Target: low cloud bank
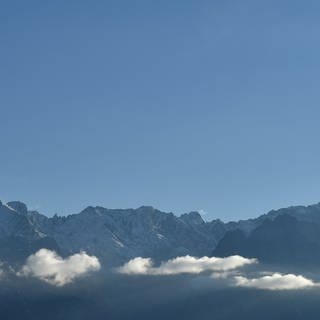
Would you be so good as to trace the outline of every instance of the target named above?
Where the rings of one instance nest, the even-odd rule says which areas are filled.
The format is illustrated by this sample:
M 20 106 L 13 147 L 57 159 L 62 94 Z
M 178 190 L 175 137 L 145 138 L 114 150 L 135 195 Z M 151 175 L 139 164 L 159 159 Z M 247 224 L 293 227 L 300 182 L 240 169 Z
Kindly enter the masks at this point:
M 254 264 L 258 262 L 256 259 L 250 259 L 236 255 L 223 258 L 213 257 L 204 257 L 198 258 L 190 256 L 179 257 L 163 262 L 158 266 L 154 266 L 152 259 L 139 257 L 132 259 L 117 269 L 117 272 L 129 275 L 167 275 L 190 274 L 199 274 L 206 271 L 212 273 L 210 278 L 224 281 L 225 285 L 233 287 L 243 287 L 267 290 L 296 290 L 314 287 L 320 285 L 312 280 L 301 275 L 289 274 L 283 274 L 276 272 L 261 272 L 258 277 L 249 278 L 247 273 L 241 272 L 238 269 L 246 265 Z
M 226 271 L 235 269 L 247 265 L 256 263 L 257 259 L 249 259 L 237 255 L 224 258 L 210 257 L 206 257 L 198 258 L 186 255 L 188 256 L 178 257 L 161 263 L 159 267 L 154 267 L 152 259 L 138 257 L 131 260 L 116 270 L 120 273 L 127 274 L 154 275 L 174 275 L 186 273 L 193 274 L 198 274 L 205 271 Z
M 41 249 L 33 255 L 29 256 L 25 264 L 17 275 L 24 276 L 29 276 L 37 278 L 53 285 L 60 286 L 70 283 L 79 277 L 93 271 L 98 271 L 101 267 L 98 259 L 94 256 L 90 256 L 83 252 L 69 256 L 70 257 L 64 259 L 58 255 L 53 251 L 45 249 Z
M 203 257 L 199 258 L 187 255 L 171 259 L 163 262 L 155 267 L 152 258 L 136 257 L 115 270 L 119 273 L 130 275 L 153 275 L 157 276 L 166 275 L 193 274 L 199 274 L 205 272 L 211 272 L 211 279 L 222 281 L 224 285 L 234 287 L 243 287 L 266 290 L 296 290 L 314 287 L 320 285 L 312 280 L 301 275 L 289 274 L 284 274 L 276 272 L 261 272 L 250 277 L 248 270 L 242 272 L 238 269 L 245 266 L 255 264 L 259 261 L 255 259 L 251 259 L 236 255 L 222 258 L 218 257 Z M 78 253 L 65 258 L 60 257 L 56 252 L 46 249 L 42 249 L 30 256 L 29 256 L 21 270 L 16 274 L 20 276 L 33 277 L 41 280 L 56 286 L 62 286 L 72 282 L 76 279 L 90 272 L 97 271 L 101 268 L 100 263 L 97 257 L 88 255 L 84 252 Z M 0 264 L 0 279 L 3 274 L 1 262 Z
M 234 277 L 235 285 L 238 286 L 254 288 L 270 290 L 293 290 L 307 288 L 312 287 L 316 285 L 312 280 L 306 278 L 301 275 L 288 274 L 274 273 L 275 274 L 264 276 L 259 278 L 255 278 L 249 279 L 244 276 L 238 276 Z

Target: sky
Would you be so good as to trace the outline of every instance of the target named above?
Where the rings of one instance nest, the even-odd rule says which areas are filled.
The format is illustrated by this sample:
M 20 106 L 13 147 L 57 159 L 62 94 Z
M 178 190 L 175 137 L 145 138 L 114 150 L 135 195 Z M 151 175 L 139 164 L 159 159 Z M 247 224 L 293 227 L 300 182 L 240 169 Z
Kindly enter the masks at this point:
M 0 5 L 0 195 L 1 201 L 20 200 L 46 215 L 77 213 L 89 205 L 99 205 L 110 208 L 128 208 L 148 205 L 178 214 L 200 209 L 207 221 L 218 217 L 225 221 L 253 217 L 273 209 L 299 204 L 312 204 L 320 201 L 320 150 L 319 146 L 320 126 L 320 63 L 320 2 L 307 0 L 260 1 L 154 0 L 61 1 L 29 1 L 1 0 Z

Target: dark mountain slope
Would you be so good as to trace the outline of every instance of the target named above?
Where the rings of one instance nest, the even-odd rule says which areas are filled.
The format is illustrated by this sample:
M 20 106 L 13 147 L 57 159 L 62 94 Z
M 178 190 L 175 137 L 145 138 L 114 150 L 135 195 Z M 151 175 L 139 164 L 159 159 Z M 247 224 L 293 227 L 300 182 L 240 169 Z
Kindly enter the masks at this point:
M 227 256 L 237 254 L 248 257 L 254 257 L 259 259 L 260 261 L 269 263 L 288 264 L 293 263 L 297 265 L 308 264 L 316 264 L 320 263 L 320 225 L 316 223 L 312 223 L 307 221 L 299 221 L 291 215 L 283 214 L 278 216 L 273 220 L 267 219 L 262 222 L 262 224 L 252 231 L 249 235 L 245 235 L 243 231 L 239 230 L 228 231 L 211 254 L 214 256 Z

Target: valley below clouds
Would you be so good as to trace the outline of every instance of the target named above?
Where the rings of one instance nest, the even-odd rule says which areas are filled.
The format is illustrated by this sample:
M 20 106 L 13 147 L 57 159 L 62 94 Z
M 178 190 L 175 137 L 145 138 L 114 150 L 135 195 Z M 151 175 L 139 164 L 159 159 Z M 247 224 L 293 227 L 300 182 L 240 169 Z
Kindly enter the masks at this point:
M 79 319 L 157 319 L 213 319 L 223 320 L 234 319 L 235 314 L 240 319 L 281 319 L 285 317 L 296 320 L 301 319 L 302 314 L 307 320 L 316 320 L 320 310 L 319 302 L 320 292 L 317 283 L 309 273 L 305 276 L 288 272 L 266 271 L 265 266 L 254 260 L 227 257 L 216 261 L 212 258 L 181 257 L 157 264 L 146 258 L 136 258 L 123 265 L 118 269 L 110 269 L 98 268 L 95 258 L 82 253 L 62 258 L 52 252 L 40 251 L 28 258 L 18 272 L 11 268 L 3 269 L 0 291 L 0 319 L 68 319 L 72 320 Z M 131 268 L 139 262 L 144 267 Z M 127 264 L 132 265 L 129 273 Z

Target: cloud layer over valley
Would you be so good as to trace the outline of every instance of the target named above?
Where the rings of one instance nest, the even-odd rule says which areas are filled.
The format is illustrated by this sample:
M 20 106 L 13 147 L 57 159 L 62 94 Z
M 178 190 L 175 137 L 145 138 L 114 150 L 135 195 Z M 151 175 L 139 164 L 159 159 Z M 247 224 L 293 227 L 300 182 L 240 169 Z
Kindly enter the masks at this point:
M 153 260 L 149 258 L 137 257 L 130 260 L 121 266 L 112 270 L 116 273 L 126 275 L 155 276 L 172 276 L 185 274 L 196 275 L 202 274 L 201 279 L 207 278 L 206 282 L 216 286 L 222 285 L 228 287 L 242 287 L 263 290 L 297 290 L 315 287 L 319 287 L 318 283 L 302 275 L 298 275 L 291 273 L 285 274 L 277 272 L 266 272 L 262 270 L 257 259 L 251 258 L 251 259 L 236 255 L 222 258 L 218 257 L 208 257 L 206 256 L 198 258 L 187 255 L 161 262 L 159 265 L 155 265 Z M 56 252 L 46 249 L 42 249 L 29 256 L 24 264 L 17 273 L 8 265 L 5 272 L 2 265 L 0 265 L 0 277 L 4 278 L 6 274 L 15 274 L 20 277 L 29 277 L 38 279 L 51 285 L 60 287 L 73 282 L 78 278 L 101 269 L 100 263 L 97 257 L 88 255 L 84 252 L 77 253 L 65 258 L 59 256 Z
M 239 268 L 259 263 L 256 259 L 250 259 L 237 255 L 224 258 L 212 257 L 203 257 L 199 258 L 188 256 L 179 257 L 162 262 L 159 266 L 154 266 L 153 259 L 138 257 L 133 259 L 116 269 L 118 273 L 130 275 L 149 275 L 156 276 L 186 274 L 199 274 L 205 272 L 211 272 L 211 279 L 217 279 L 225 281 L 225 285 L 233 287 L 243 287 L 267 290 L 295 290 L 319 286 L 314 281 L 301 275 L 289 274 L 283 274 L 276 272 L 272 272 L 266 275 L 265 272 L 260 272 L 258 277 L 255 272 L 255 277 L 249 277 L 248 272 L 240 272 Z

